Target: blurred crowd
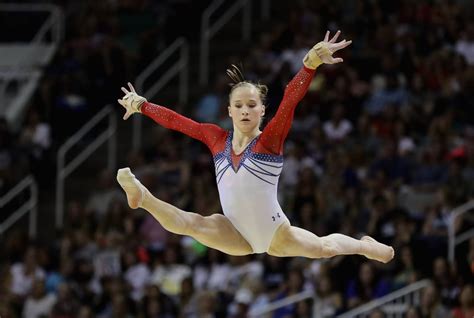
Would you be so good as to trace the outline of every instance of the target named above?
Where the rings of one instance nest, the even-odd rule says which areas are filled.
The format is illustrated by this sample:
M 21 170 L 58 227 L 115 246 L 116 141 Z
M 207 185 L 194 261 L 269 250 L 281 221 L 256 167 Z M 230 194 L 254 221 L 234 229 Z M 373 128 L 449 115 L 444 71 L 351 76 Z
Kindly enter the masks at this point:
M 354 42 L 341 53 L 345 63 L 319 68 L 306 97 L 299 105 L 285 147 L 285 163 L 279 186 L 279 201 L 292 222 L 321 236 L 336 232 L 359 238 L 364 233 L 393 246 L 397 254 L 392 262 L 382 265 L 358 256 L 339 256 L 331 259 L 277 258 L 265 254 L 233 257 L 208 248 L 190 238 L 168 233 L 145 211 L 131 211 L 115 181 L 113 171 L 104 170 L 91 186 L 88 200 L 74 199 L 68 202 L 65 228 L 55 242 L 31 242 L 21 231 L 12 231 L 2 240 L 0 254 L 0 317 L 243 317 L 268 303 L 307 290 L 315 292 L 316 298 L 280 308 L 269 317 L 311 317 L 313 304 L 323 317 L 331 317 L 424 278 L 432 280 L 430 286 L 423 290 L 419 305 L 407 309 L 406 318 L 465 318 L 474 316 L 474 238 L 458 246 L 454 262 L 447 260 L 447 234 L 452 209 L 474 198 L 474 120 L 469 109 L 474 105 L 474 3 L 454 0 L 390 1 L 296 1 L 283 17 L 255 35 L 245 54 L 220 58 L 226 64 L 243 62 L 245 78 L 269 85 L 267 120 L 273 116 L 287 83 L 302 65 L 301 60 L 309 48 L 323 38 L 326 30 L 342 30 L 342 37 Z M 66 41 L 46 72 L 21 131 L 15 137 L 4 122 L 0 127 L 0 178 L 5 186 L 8 175 L 25 168 L 52 164 L 43 155 L 81 125 L 88 117 L 120 94 L 118 88 L 146 65 L 168 42 L 162 31 L 177 28 L 173 16 L 191 1 L 86 1 L 87 5 L 69 2 Z M 125 154 L 121 159 L 156 196 L 183 209 L 206 215 L 221 212 L 210 153 L 204 146 L 186 136 L 155 126 L 146 136 L 143 149 Z M 197 120 L 231 128 L 226 108 L 230 81 L 222 73 L 200 99 L 178 111 Z M 473 227 L 473 218 L 460 218 L 454 225 L 457 234 Z M 380 310 L 373 311 L 370 318 L 385 317 Z
M 7 123 L 4 118 L 0 118 L 0 194 L 4 193 L 28 173 L 33 173 L 40 183 L 45 186 L 51 186 L 50 174 L 54 172 L 53 166 L 57 149 L 89 119 L 107 104 L 114 104 L 121 95 L 120 87 L 137 76 L 175 37 L 184 33 L 185 26 L 177 22 L 176 16 L 196 24 L 197 17 L 185 9 L 191 1 L 181 0 L 153 1 L 145 0 L 97 1 L 49 0 L 37 0 L 31 2 L 42 3 L 52 3 L 60 6 L 64 14 L 64 40 L 50 64 L 45 67 L 38 87 L 26 110 L 20 130 L 15 129 L 16 123 Z M 7 27 L 16 29 L 16 33 L 0 31 L 0 41 L 13 42 L 32 38 L 36 32 L 33 28 L 44 22 L 35 14 L 22 14 L 0 15 Z M 196 5 L 196 9 L 206 5 L 211 1 L 205 0 Z M 2 2 L 19 2 L 12 0 L 7 0 Z

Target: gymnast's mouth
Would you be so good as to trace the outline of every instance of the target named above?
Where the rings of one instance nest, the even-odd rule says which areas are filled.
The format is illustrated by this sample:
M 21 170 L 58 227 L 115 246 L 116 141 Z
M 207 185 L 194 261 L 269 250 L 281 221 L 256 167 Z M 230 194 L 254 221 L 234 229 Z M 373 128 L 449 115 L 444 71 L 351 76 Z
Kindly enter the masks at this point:
M 246 119 L 242 119 L 241 121 L 250 121 L 250 119 L 244 118 Z

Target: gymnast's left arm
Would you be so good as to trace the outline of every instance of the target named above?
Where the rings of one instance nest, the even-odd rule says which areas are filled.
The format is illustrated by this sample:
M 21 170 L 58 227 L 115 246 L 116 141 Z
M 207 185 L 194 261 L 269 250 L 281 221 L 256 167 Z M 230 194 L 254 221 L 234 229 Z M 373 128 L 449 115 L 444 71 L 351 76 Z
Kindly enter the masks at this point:
M 316 68 L 322 64 L 334 64 L 343 62 L 342 58 L 333 57 L 333 53 L 350 45 L 352 41 L 348 41 L 344 40 L 339 42 L 335 42 L 340 34 L 339 30 L 329 41 L 329 31 L 327 31 L 324 40 L 318 43 L 308 51 L 303 60 L 303 66 L 288 84 L 285 90 L 282 102 L 281 102 L 275 115 L 265 128 L 260 138 L 261 143 L 270 151 L 275 154 L 282 154 L 284 140 L 285 140 L 291 126 L 295 108 L 305 95 L 312 80 L 315 73 Z

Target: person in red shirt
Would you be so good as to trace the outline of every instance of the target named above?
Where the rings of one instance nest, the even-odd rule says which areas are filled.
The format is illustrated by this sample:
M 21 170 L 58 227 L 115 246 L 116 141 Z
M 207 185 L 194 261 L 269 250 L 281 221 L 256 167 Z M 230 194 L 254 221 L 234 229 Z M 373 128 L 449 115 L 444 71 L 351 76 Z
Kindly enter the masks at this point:
M 456 308 L 452 311 L 452 314 L 453 318 L 470 318 L 474 317 L 474 286 L 471 284 L 469 284 L 464 286 L 462 290 L 459 298 L 460 304 L 460 306 Z
M 340 30 L 329 40 L 329 30 L 324 39 L 309 50 L 303 60 L 303 66 L 286 87 L 284 96 L 275 115 L 264 129 L 260 130 L 261 121 L 265 113 L 266 86 L 245 81 L 239 69 L 235 67 L 227 72 L 236 83 L 230 90 L 228 111 L 233 123 L 233 130 L 227 131 L 214 124 L 196 122 L 162 106 L 151 103 L 136 93 L 133 87 L 129 82 L 129 90 L 122 87 L 125 96 L 117 101 L 126 109 L 125 120 L 135 112 L 144 114 L 166 128 L 179 131 L 206 144 L 213 156 L 217 183 L 220 199 L 224 214 L 215 214 L 205 217 L 197 213 L 186 212 L 153 196 L 135 177 L 129 168 L 120 169 L 117 174 L 117 180 L 124 190 L 131 208 L 143 208 L 152 214 L 164 228 L 174 233 L 190 236 L 207 246 L 231 255 L 241 255 L 266 252 L 275 256 L 300 256 L 312 258 L 332 257 L 336 255 L 359 254 L 385 263 L 393 258 L 394 249 L 367 236 L 357 240 L 341 234 L 332 234 L 321 238 L 308 231 L 291 225 L 277 200 L 277 191 L 278 181 L 283 165 L 283 145 L 290 128 L 296 106 L 304 96 L 313 78 L 316 68 L 322 64 L 333 64 L 343 62 L 342 58 L 333 58 L 333 53 L 350 45 L 351 41 L 335 42 L 340 34 Z

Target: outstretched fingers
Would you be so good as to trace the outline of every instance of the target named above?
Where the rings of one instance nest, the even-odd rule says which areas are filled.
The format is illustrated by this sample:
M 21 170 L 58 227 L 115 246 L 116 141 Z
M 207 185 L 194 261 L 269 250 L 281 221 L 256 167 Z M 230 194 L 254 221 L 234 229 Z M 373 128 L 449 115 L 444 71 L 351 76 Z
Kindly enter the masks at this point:
M 323 41 L 327 42 L 328 40 L 329 42 L 329 36 L 330 34 L 329 29 L 326 33 Z
M 121 87 L 122 92 L 126 93 L 124 94 L 129 94 L 130 93 L 125 87 Z
M 335 43 L 335 42 L 339 36 L 341 32 L 339 29 L 330 41 L 329 39 L 329 43 Z
M 332 58 L 331 63 L 331 64 L 335 64 L 343 62 L 343 59 L 341 58 Z
M 133 113 L 130 109 L 127 108 L 126 103 L 121 99 L 119 99 L 116 101 L 126 109 L 126 112 L 123 117 L 123 120 L 127 120 Z
M 353 42 L 350 40 L 348 41 L 344 40 L 334 44 L 332 47 L 333 52 L 337 51 L 344 48 L 348 46 Z
M 132 111 L 128 110 L 127 110 L 123 117 L 123 120 L 127 120 L 133 113 Z
M 330 32 L 331 31 L 327 30 L 323 41 L 325 42 L 334 43 L 335 43 L 335 42 L 339 36 L 341 32 L 339 29 L 334 36 L 329 40 Z
M 342 32 L 339 29 L 331 38 L 329 29 L 325 34 L 324 40 L 321 43 L 324 49 L 317 52 L 320 58 L 322 63 L 329 64 L 334 64 L 343 62 L 343 59 L 338 57 L 331 56 L 337 51 L 347 47 L 353 42 L 351 41 L 344 40 L 336 42 Z
M 133 86 L 130 82 L 128 82 L 128 86 L 129 86 L 131 92 L 136 93 L 136 92 Z

